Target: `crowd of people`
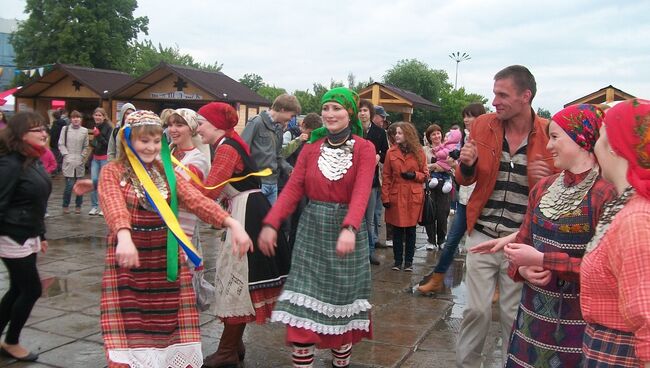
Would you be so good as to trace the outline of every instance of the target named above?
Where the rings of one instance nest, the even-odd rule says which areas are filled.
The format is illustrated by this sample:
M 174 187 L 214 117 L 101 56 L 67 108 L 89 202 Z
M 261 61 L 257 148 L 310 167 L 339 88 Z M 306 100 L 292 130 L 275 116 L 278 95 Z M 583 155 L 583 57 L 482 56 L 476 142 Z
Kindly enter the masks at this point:
M 463 238 L 467 250 L 465 279 L 467 299 L 456 347 L 457 367 L 480 367 L 492 315 L 493 298 L 497 300 L 505 367 L 650 367 L 650 277 L 645 264 L 650 257 L 650 101 L 634 99 L 611 106 L 586 104 L 567 106 L 546 121 L 530 107 L 537 92 L 535 78 L 527 68 L 513 64 L 494 75 L 494 113 L 487 113 L 482 103 L 471 103 L 462 110 L 463 122 L 446 130 L 432 122 L 421 135 L 410 121 L 389 124 L 387 111 L 341 86 L 322 95 L 321 112 L 296 119 L 302 108 L 294 95 L 277 96 L 270 109 L 252 118 L 238 134 L 238 112 L 228 103 L 211 102 L 198 109 L 167 109 L 159 114 L 125 103 L 114 126 L 103 108 L 93 110 L 94 129 L 82 127 L 82 113 L 55 111 L 51 125 L 37 112 L 20 112 L 0 125 L 0 257 L 8 271 L 10 286 L 0 302 L 0 332 L 7 330 L 0 353 L 20 361 L 35 361 L 39 356 L 20 344 L 20 333 L 42 291 L 35 259 L 47 249 L 45 221 L 53 174 L 64 176 L 63 213 L 68 215 L 73 193 L 76 197 L 74 212 L 80 214 L 84 194 L 91 194 L 90 215 L 104 215 L 108 232 L 99 317 L 108 367 L 239 367 L 247 352 L 242 338 L 247 324 L 275 322 L 285 325 L 293 367 L 313 367 L 315 348 L 331 350 L 333 367 L 350 367 L 353 345 L 372 337 L 371 267 L 381 264 L 375 248 L 392 245 L 394 271 L 413 272 L 417 224 L 427 229 L 428 250 L 441 249 L 434 271 L 415 288 L 421 294 L 444 292 L 443 279 Z M 203 358 L 198 317 L 204 254 L 217 253 L 213 307 L 224 328 L 215 352 Z M 199 220 L 225 231 L 221 239 L 200 239 Z M 381 243 L 380 229 L 385 226 L 386 244 Z M 90 161 L 90 179 L 84 178 Z

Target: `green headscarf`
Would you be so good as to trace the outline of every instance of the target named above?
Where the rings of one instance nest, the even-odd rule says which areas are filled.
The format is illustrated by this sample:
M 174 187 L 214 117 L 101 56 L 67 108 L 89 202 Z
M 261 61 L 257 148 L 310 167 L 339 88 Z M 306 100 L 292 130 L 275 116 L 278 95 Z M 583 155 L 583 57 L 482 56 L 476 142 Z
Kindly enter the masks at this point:
M 352 134 L 354 134 L 363 137 L 363 129 L 360 121 L 358 117 L 358 107 L 359 97 L 357 93 L 345 87 L 338 87 L 330 90 L 324 94 L 321 100 L 321 106 L 328 102 L 336 102 L 343 106 L 347 111 L 350 117 L 350 126 Z M 329 132 L 326 127 L 321 127 L 311 132 L 310 143 L 318 140 L 327 136 Z

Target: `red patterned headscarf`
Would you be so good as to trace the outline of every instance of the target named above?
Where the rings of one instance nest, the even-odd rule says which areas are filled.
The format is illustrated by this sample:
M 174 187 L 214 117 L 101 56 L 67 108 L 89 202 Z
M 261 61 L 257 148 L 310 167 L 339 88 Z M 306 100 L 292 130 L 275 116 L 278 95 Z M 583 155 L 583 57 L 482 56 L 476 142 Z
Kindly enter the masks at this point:
M 562 128 L 569 136 L 573 140 L 582 148 L 589 152 L 593 152 L 594 147 L 599 135 L 599 130 L 604 118 L 604 112 L 599 108 L 590 104 L 581 104 L 577 105 L 572 105 L 565 108 L 556 113 L 551 119 Z
M 607 110 L 605 120 L 606 131 L 610 145 L 616 153 L 627 160 L 629 164 L 627 175 L 627 180 L 638 193 L 644 197 L 650 199 L 650 100 L 633 99 L 622 102 Z
M 206 105 L 205 105 L 198 110 L 198 114 L 204 118 L 215 127 L 226 132 L 225 136 L 234 140 L 240 144 L 250 157 L 250 149 L 248 145 L 233 128 L 238 124 L 239 119 L 236 110 L 229 104 L 221 102 L 212 102 Z

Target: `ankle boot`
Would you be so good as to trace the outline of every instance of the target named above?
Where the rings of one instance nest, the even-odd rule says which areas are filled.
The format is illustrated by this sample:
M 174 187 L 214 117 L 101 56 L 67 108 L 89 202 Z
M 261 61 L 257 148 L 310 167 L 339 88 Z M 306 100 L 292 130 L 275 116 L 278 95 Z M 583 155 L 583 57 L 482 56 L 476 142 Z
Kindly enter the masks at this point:
M 204 361 L 202 368 L 235 368 L 239 367 L 239 343 L 242 337 L 246 324 L 225 324 L 224 328 L 217 351 L 213 354 L 209 355 Z
M 419 292 L 424 294 L 434 292 L 441 292 L 444 290 L 444 286 L 443 282 L 444 278 L 444 273 L 434 273 L 427 282 L 422 285 L 418 286 L 417 289 Z
M 246 350 L 243 340 L 243 333 L 246 326 L 245 324 L 243 330 L 242 328 L 242 333 L 238 342 L 238 346 L 237 350 L 239 362 L 243 362 L 245 358 Z

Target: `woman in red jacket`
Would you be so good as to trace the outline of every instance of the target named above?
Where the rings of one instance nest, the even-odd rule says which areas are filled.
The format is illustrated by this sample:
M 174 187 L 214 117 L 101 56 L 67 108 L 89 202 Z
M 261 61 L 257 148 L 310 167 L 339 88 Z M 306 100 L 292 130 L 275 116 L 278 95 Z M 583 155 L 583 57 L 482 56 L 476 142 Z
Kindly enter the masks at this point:
M 425 156 L 418 138 L 416 129 L 411 123 L 399 122 L 396 126 L 395 144 L 387 152 L 383 171 L 382 202 L 386 209 L 385 216 L 387 223 L 393 225 L 393 243 L 394 263 L 393 270 L 399 271 L 404 261 L 404 271 L 411 272 L 415 247 L 415 228 L 420 217 L 424 199 L 424 193 L 423 184 L 428 177 L 428 170 Z M 404 247 L 406 252 L 403 258 Z

